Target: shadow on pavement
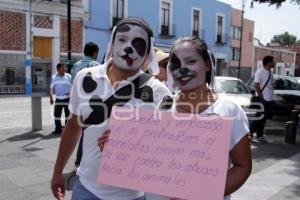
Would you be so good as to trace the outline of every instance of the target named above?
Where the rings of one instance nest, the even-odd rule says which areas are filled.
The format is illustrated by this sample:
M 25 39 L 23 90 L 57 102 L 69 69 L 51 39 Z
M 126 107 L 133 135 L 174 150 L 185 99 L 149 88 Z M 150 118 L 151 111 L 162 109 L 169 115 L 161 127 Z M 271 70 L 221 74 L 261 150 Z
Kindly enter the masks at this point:
M 10 137 L 0 141 L 0 144 L 6 141 L 13 142 L 29 140 L 39 139 L 42 140 L 47 140 L 57 138 L 62 136 L 59 134 L 51 134 L 47 135 L 37 132 L 35 132 L 29 131 L 22 134 Z

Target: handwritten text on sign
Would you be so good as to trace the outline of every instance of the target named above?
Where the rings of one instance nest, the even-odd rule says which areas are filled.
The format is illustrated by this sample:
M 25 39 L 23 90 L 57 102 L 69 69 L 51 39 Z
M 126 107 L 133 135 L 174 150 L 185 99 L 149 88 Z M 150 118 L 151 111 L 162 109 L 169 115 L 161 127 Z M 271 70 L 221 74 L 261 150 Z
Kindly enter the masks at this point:
M 192 200 L 206 199 L 213 200 L 219 200 L 223 198 L 228 164 L 228 156 L 231 133 L 231 121 L 222 119 L 215 116 L 213 117 L 199 119 L 195 116 L 187 118 L 188 114 L 177 114 L 174 118 L 174 113 L 166 112 L 159 112 L 161 116 L 157 119 L 153 116 L 155 112 L 148 110 L 137 110 L 115 107 L 111 115 L 109 127 L 111 134 L 108 142 L 106 143 L 99 168 L 98 182 L 104 184 L 149 192 L 166 196 L 182 198 Z

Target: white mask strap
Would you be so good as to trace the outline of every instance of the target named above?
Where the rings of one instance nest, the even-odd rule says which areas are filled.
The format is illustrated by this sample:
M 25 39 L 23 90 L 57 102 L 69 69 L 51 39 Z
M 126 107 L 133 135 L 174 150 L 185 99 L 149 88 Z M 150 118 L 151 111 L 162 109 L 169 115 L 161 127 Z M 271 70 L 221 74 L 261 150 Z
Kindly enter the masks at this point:
M 207 48 L 207 52 L 208 52 L 211 64 L 211 75 L 210 79 L 211 77 L 211 83 L 210 81 L 209 88 L 212 90 L 214 90 L 214 84 L 215 80 L 214 82 L 215 72 L 215 62 L 213 60 L 211 51 L 208 49 Z
M 157 59 L 155 55 L 154 46 L 154 39 L 155 38 L 151 37 L 150 42 L 150 51 L 148 57 L 148 70 L 150 74 L 155 76 L 159 74 L 159 67 Z
M 113 37 L 115 34 L 115 33 L 117 26 L 114 26 L 112 32 L 110 40 L 108 44 L 107 50 L 105 54 L 105 57 L 104 62 L 107 62 L 110 58 L 111 56 L 112 58 L 112 49 Z

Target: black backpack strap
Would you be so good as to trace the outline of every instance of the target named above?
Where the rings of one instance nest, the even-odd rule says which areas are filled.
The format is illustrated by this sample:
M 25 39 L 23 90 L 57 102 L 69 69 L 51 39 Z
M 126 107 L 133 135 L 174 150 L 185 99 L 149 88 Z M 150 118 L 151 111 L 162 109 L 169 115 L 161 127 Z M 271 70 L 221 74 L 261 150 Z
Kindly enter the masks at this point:
M 159 110 L 161 111 L 165 111 L 171 109 L 173 105 L 173 98 L 170 96 L 165 96 L 162 100 L 160 104 L 159 105 Z
M 268 79 L 265 84 L 261 90 L 262 93 L 268 83 L 270 79 L 271 75 L 271 72 L 269 72 L 269 76 Z
M 131 99 L 133 95 L 146 102 L 153 102 L 153 92 L 151 87 L 147 86 L 145 86 L 140 89 L 141 86 L 153 76 L 148 75 L 150 74 L 143 73 L 134 80 L 132 82 L 135 88 L 130 84 L 128 84 L 118 90 L 111 96 L 105 101 L 101 101 L 103 100 L 98 96 L 97 95 L 92 97 L 89 101 L 90 107 L 93 110 L 89 117 L 83 122 L 87 125 L 99 124 L 104 122 L 104 121 L 110 117 L 112 109 L 114 105 L 122 106 L 126 104 Z
M 152 76 L 146 73 L 143 73 L 134 80 L 131 82 L 134 84 L 135 88 L 139 88 L 151 78 Z
M 143 73 L 133 81 L 134 87 L 134 97 L 148 103 L 150 103 L 154 102 L 153 93 L 153 89 L 149 86 L 143 86 L 143 84 L 147 82 L 152 76 L 146 73 Z

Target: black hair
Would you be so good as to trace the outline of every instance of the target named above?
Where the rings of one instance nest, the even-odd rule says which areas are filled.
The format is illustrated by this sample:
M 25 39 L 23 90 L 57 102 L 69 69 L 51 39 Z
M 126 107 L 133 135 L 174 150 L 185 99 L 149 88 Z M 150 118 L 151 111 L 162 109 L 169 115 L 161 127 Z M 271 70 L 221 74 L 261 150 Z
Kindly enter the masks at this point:
M 112 44 L 113 44 L 115 39 L 116 33 L 125 28 L 124 27 L 124 26 L 129 24 L 138 26 L 144 29 L 148 34 L 148 46 L 147 53 L 149 56 L 151 45 L 151 37 L 153 36 L 153 32 L 150 26 L 144 19 L 136 17 L 130 17 L 120 20 L 116 25 L 116 29 L 113 36 L 112 40 Z
M 89 42 L 85 44 L 84 51 L 84 55 L 87 56 L 91 57 L 95 54 L 93 53 L 99 52 L 99 47 L 97 46 L 98 45 L 92 42 Z
M 211 74 L 213 69 L 212 69 L 215 63 L 215 59 L 213 55 L 210 51 L 207 45 L 203 39 L 202 41 L 199 37 L 195 36 L 191 36 L 187 37 L 182 37 L 176 40 L 172 46 L 170 55 L 171 55 L 173 50 L 176 45 L 188 42 L 195 46 L 199 54 L 203 59 L 205 63 L 209 66 L 210 66 L 210 70 L 206 72 L 206 83 L 209 84 L 211 83 Z
M 268 55 L 264 57 L 263 60 L 263 65 L 265 66 L 270 63 L 274 61 L 274 57 L 269 55 Z
M 65 66 L 61 63 L 58 63 L 56 67 L 57 69 L 57 70 L 62 67 L 63 67 Z

